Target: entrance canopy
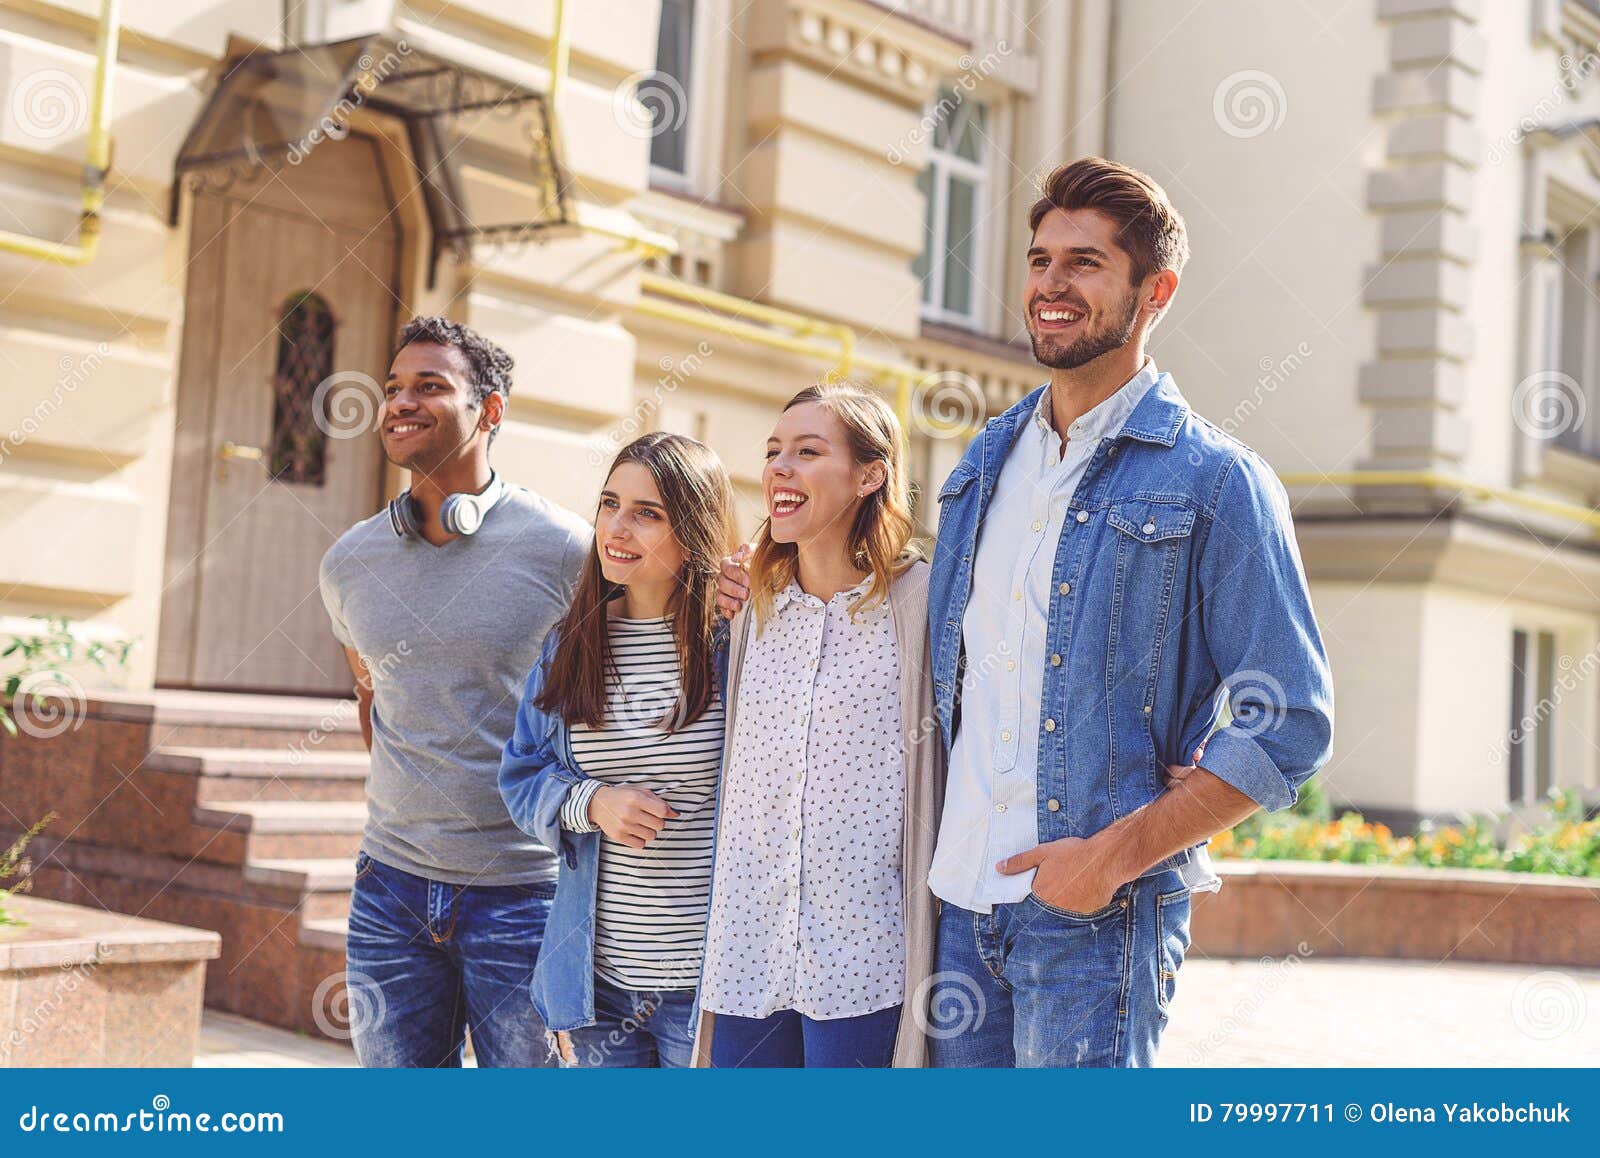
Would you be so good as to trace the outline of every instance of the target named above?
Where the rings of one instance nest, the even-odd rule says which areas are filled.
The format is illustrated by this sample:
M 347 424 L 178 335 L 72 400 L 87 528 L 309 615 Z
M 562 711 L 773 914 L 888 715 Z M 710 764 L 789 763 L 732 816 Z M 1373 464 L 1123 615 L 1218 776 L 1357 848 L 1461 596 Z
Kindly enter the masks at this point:
M 253 53 L 231 62 L 185 139 L 176 163 L 177 178 L 195 188 L 220 191 L 241 180 L 254 181 L 284 165 L 298 165 L 310 151 L 346 137 L 353 113 L 365 108 L 403 121 L 432 226 L 434 257 L 447 250 L 465 256 L 474 239 L 524 240 L 573 223 L 550 112 L 542 94 L 416 48 L 402 38 L 369 36 L 271 53 Z M 171 212 L 177 221 L 177 183 Z

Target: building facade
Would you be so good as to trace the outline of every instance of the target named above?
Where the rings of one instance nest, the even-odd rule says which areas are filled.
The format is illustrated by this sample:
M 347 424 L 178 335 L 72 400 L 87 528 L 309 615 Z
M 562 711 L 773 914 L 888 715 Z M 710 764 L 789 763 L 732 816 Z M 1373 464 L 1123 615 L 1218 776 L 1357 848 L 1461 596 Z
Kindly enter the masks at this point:
M 76 268 L 0 251 L 0 522 L 0 617 L 15 632 L 36 614 L 68 614 L 86 634 L 138 640 L 124 688 L 344 695 L 349 680 L 316 595 L 316 561 L 338 533 L 405 485 L 382 461 L 369 420 L 395 328 L 409 314 L 445 312 L 502 342 L 519 364 L 496 469 L 587 516 L 611 454 L 635 433 L 664 427 L 702 437 L 731 465 L 753 528 L 763 441 L 779 404 L 826 373 L 877 382 L 903 409 L 920 496 L 937 487 L 971 428 L 1039 383 L 1018 310 L 1028 211 L 1041 173 L 1066 158 L 1100 152 L 1152 172 L 1188 219 L 1194 257 L 1152 351 L 1197 408 L 1260 450 L 1287 482 L 1338 687 L 1338 733 L 1326 781 L 1334 798 L 1401 819 L 1533 804 L 1548 787 L 1600 785 L 1600 560 L 1594 544 L 1600 483 L 1599 315 L 1600 93 L 1595 5 L 1555 0 L 1374 0 L 1342 7 L 1132 0 L 486 0 L 261 4 L 230 0 L 126 0 L 109 115 L 115 145 L 97 257 Z M 75 236 L 99 15 L 96 0 L 0 4 L 0 181 L 12 231 L 53 240 Z M 479 116 L 511 90 L 542 95 L 559 168 L 561 221 L 531 234 L 495 228 L 547 193 L 520 122 Z M 354 89 L 330 81 L 328 46 L 383 36 Z M 453 82 L 449 107 L 393 96 L 422 63 Z M 273 110 L 304 130 L 284 155 L 264 155 Z M 458 136 L 432 137 L 417 125 L 466 121 Z

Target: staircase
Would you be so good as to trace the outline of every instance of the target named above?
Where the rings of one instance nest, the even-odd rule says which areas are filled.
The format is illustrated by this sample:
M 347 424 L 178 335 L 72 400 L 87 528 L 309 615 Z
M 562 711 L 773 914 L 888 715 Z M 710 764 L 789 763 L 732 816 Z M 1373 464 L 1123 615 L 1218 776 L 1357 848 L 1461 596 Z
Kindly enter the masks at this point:
M 102 694 L 85 704 L 75 727 L 52 738 L 0 739 L 0 849 L 10 831 L 53 810 L 59 817 L 30 847 L 36 895 L 215 930 L 222 935 L 222 956 L 207 972 L 207 1004 L 275 1025 L 345 1039 L 343 982 L 345 932 L 356 857 L 365 821 L 364 793 L 368 762 L 353 701 L 159 690 L 140 694 Z

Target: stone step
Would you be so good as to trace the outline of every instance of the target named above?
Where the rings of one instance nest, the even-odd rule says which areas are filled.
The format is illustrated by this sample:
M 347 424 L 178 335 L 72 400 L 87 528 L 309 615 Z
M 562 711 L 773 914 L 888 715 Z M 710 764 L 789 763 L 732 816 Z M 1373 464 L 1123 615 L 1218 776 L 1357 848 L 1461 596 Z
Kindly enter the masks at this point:
M 203 801 L 192 812 L 198 842 L 191 855 L 220 863 L 253 864 L 264 860 L 354 857 L 360 844 L 366 816 L 364 801 Z
M 180 746 L 268 748 L 309 755 L 320 751 L 364 751 L 355 700 L 349 699 L 160 689 L 140 692 L 96 692 L 86 705 L 86 715 L 92 718 L 149 725 L 149 747 Z
M 148 772 L 197 777 L 196 798 L 210 800 L 287 801 L 363 801 L 369 761 L 366 751 L 318 751 L 302 756 L 277 749 L 213 747 L 163 746 L 150 753 L 142 768 Z
M 300 911 L 303 921 L 335 919 L 343 920 L 348 914 L 355 873 L 354 858 L 279 858 L 260 860 L 244 865 L 243 872 L 247 880 L 265 885 L 297 890 L 301 896 Z
M 306 919 L 301 923 L 298 940 L 301 946 L 317 950 L 341 954 L 345 952 L 348 933 L 348 919 L 344 917 Z

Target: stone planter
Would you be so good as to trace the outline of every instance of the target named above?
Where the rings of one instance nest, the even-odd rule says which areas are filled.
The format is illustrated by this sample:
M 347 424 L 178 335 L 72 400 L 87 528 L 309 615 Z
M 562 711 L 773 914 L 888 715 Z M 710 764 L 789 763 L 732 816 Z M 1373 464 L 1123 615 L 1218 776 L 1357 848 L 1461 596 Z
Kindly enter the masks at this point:
M 1481 870 L 1462 870 L 1261 860 L 1215 862 L 1225 885 L 1219 893 L 1198 895 L 1193 906 L 1194 951 L 1205 956 L 1239 958 L 1298 955 L 1467 961 L 1586 968 L 1600 968 L 1600 880 Z
M 200 1024 L 206 963 L 220 954 L 218 934 L 22 895 L 7 899 L 7 911 L 27 924 L 0 926 L 0 1066 L 88 1066 L 189 1067 L 194 1061 Z

